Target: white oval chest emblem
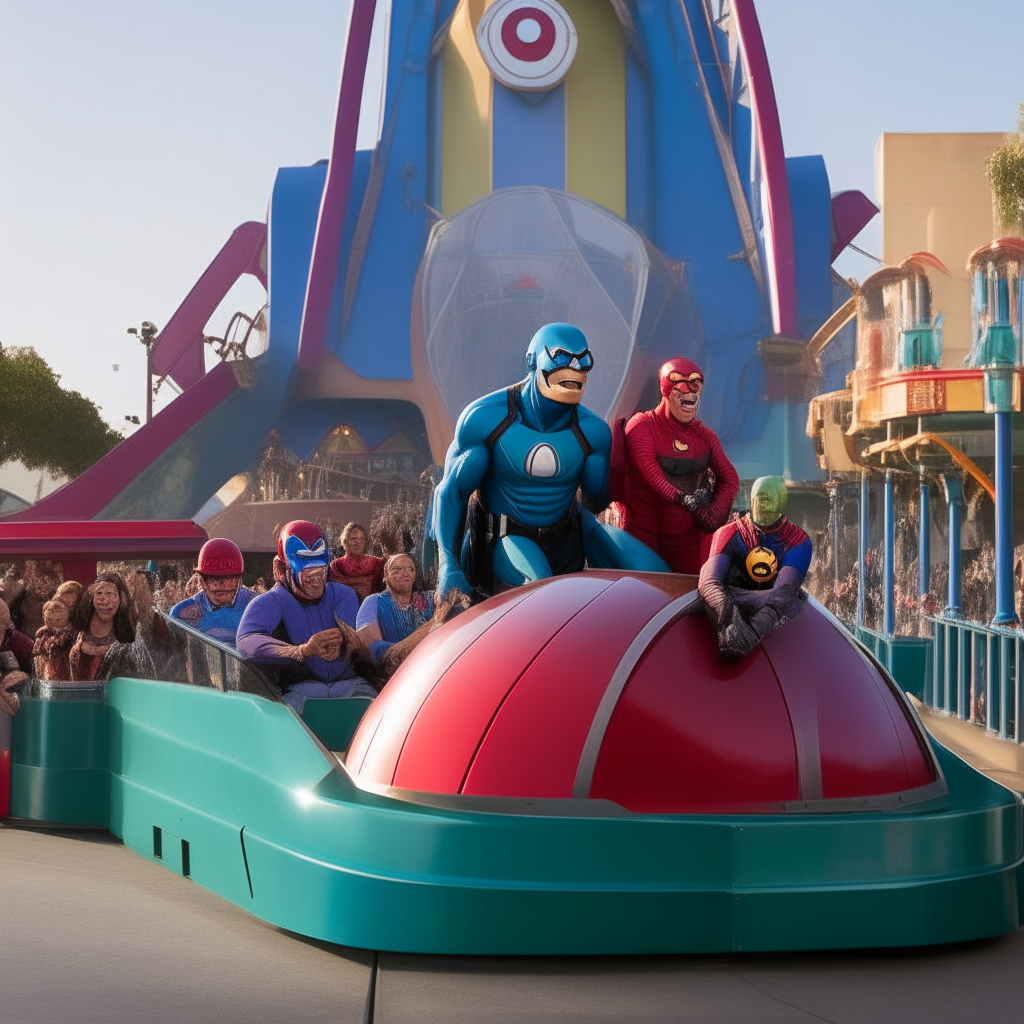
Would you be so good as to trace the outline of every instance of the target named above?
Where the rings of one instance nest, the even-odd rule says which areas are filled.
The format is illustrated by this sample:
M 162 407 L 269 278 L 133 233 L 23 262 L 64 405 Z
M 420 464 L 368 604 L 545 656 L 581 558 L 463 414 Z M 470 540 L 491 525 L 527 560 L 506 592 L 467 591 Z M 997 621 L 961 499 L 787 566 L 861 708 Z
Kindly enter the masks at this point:
M 549 443 L 539 443 L 532 447 L 527 454 L 524 464 L 524 471 L 528 476 L 546 478 L 557 476 L 560 469 L 560 463 L 557 453 Z

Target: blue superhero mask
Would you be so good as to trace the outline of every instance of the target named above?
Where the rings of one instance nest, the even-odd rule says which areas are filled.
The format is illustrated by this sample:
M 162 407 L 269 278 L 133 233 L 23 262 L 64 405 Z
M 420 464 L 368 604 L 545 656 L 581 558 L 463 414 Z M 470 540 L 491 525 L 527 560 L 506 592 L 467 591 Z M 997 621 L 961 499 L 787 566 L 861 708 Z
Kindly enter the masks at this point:
M 561 323 L 553 323 L 540 328 L 533 337 L 527 352 L 527 367 L 530 372 L 540 371 L 546 378 L 557 369 L 569 369 L 587 372 L 594 366 L 594 360 L 585 334 L 577 326 Z

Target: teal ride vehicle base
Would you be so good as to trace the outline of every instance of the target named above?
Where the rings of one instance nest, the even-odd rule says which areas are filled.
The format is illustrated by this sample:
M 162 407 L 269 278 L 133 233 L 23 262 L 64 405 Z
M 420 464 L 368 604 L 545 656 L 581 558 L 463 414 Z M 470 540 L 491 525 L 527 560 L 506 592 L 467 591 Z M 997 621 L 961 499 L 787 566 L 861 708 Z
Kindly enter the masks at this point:
M 522 713 L 538 737 L 562 716 L 555 696 L 531 709 L 525 696 L 547 652 L 576 620 L 638 602 L 645 582 L 612 573 L 584 573 L 536 584 L 479 606 L 445 626 L 420 646 L 374 703 L 359 699 L 307 702 L 303 720 L 279 700 L 209 687 L 118 678 L 103 689 L 68 700 L 28 694 L 14 725 L 11 821 L 104 826 L 136 852 L 190 879 L 278 927 L 317 939 L 365 949 L 440 954 L 650 954 L 929 945 L 998 935 L 1018 928 L 1022 918 L 1022 817 L 1020 799 L 926 738 L 918 722 L 913 737 L 931 780 L 887 794 L 831 798 L 827 724 L 832 691 L 857 664 L 889 712 L 875 721 L 895 735 L 903 728 L 892 716 L 900 695 L 846 633 L 851 659 L 818 678 L 819 777 L 807 769 L 808 736 L 791 695 L 807 681 L 784 680 L 780 693 L 791 701 L 800 792 L 796 799 L 751 801 L 746 812 L 662 813 L 635 809 L 662 787 L 610 800 L 624 773 L 608 771 L 633 701 L 654 707 L 651 670 L 661 647 L 681 638 L 696 651 L 709 628 L 686 594 L 663 592 L 663 611 L 626 644 L 634 659 L 603 722 L 604 740 L 580 796 L 581 767 L 567 796 L 526 795 L 531 763 L 559 755 L 554 745 L 517 742 L 519 786 L 487 794 L 475 783 L 500 745 L 503 717 Z M 390 778 L 401 783 L 431 707 L 444 703 L 474 651 L 511 629 L 529 649 L 523 616 L 537 617 L 547 590 L 560 588 L 559 603 L 585 585 L 585 605 L 549 630 L 527 672 L 518 671 L 456 791 L 415 789 L 378 781 L 397 719 L 404 739 Z M 777 645 L 701 692 L 701 658 L 662 689 L 700 718 L 707 693 L 758 705 L 757 688 L 777 685 L 761 668 L 782 665 L 783 648 Z M 449 756 L 475 712 L 466 700 L 432 759 L 435 769 Z M 676 785 L 680 807 L 700 802 L 698 781 Z M 819 630 L 826 616 L 809 602 L 801 614 Z M 742 705 L 726 729 L 743 732 Z M 770 705 L 762 702 L 758 715 L 770 727 Z M 494 681 L 480 677 L 476 695 Z M 655 755 L 633 748 L 640 762 Z M 824 794 L 803 800 L 815 785 Z M 646 746 L 663 742 L 653 731 Z

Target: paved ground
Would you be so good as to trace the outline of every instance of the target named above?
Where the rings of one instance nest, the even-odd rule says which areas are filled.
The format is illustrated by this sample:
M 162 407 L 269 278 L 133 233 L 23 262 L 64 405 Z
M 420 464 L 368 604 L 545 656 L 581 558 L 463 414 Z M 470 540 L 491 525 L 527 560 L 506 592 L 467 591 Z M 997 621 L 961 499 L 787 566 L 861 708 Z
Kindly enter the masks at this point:
M 176 1024 L 213 1021 L 223 1024 L 279 1024 L 289 1021 L 362 1022 L 373 958 L 301 940 L 270 927 L 183 878 L 137 857 L 106 833 L 46 833 L 0 828 L 0 1024 Z
M 930 950 L 806 955 L 576 959 L 439 958 L 365 954 L 299 939 L 265 924 L 180 877 L 139 858 L 105 834 L 33 832 L 0 827 L 0 1024 L 120 1024 L 124 1022 L 248 1024 L 297 1021 L 390 1024 L 553 1022 L 835 1022 L 841 1024 L 976 1022 L 1007 1024 L 1024 1014 L 1024 931 L 1002 939 Z
M 1024 746 L 988 735 L 984 726 L 963 721 L 929 709 L 918 701 L 913 701 L 925 725 L 939 742 L 996 781 L 1009 788 L 1024 792 Z

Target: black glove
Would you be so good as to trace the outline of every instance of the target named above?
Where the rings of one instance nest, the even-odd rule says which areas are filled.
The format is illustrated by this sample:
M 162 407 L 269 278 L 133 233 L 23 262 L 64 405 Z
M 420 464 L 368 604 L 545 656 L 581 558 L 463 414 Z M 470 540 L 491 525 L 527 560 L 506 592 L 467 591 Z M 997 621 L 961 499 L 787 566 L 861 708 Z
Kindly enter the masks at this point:
M 738 609 L 733 608 L 730 621 L 724 628 L 719 630 L 717 636 L 719 650 L 722 657 L 728 660 L 736 660 L 743 657 L 749 653 L 760 643 L 761 637 L 748 624 Z
M 691 512 L 695 514 L 700 510 L 709 505 L 712 499 L 711 491 L 706 488 L 699 488 L 689 494 L 682 496 L 681 504 Z

